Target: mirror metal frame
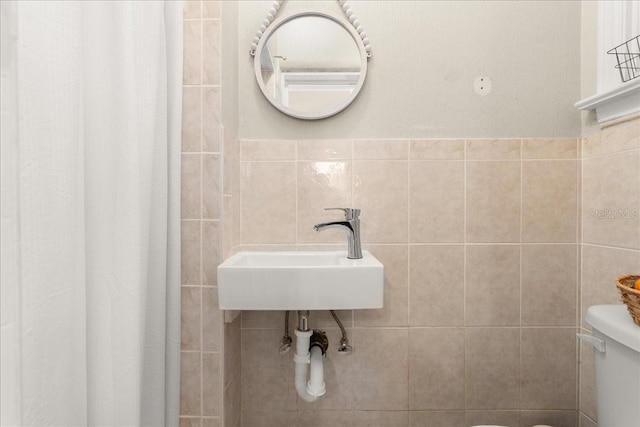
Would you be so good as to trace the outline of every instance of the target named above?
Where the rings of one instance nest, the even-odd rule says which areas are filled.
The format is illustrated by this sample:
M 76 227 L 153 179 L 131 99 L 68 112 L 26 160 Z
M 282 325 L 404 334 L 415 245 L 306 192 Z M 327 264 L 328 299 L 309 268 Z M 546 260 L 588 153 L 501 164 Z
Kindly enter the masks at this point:
M 298 119 L 307 120 L 317 120 L 326 118 L 337 114 L 344 110 L 353 102 L 360 92 L 364 84 L 367 72 L 367 63 L 368 55 L 361 37 L 351 24 L 343 22 L 342 20 L 331 15 L 319 12 L 302 12 L 275 20 L 266 30 L 260 39 L 254 57 L 254 70 L 256 79 L 261 91 L 267 100 L 278 110 L 287 115 Z M 325 18 L 333 21 L 341 26 L 346 31 L 350 34 L 357 46 L 360 54 L 360 75 L 355 87 L 351 94 L 341 102 L 337 104 L 332 108 L 317 112 L 301 112 L 283 105 L 269 94 L 261 76 L 262 72 L 261 67 L 261 58 L 262 52 L 270 37 L 277 29 L 291 20 L 307 16 L 312 16 Z

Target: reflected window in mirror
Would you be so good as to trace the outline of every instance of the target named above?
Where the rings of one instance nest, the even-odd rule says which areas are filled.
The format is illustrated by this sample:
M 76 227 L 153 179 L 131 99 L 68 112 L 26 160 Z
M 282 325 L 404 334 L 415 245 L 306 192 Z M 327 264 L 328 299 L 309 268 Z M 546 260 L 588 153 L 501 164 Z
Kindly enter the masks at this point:
M 255 60 L 256 78 L 266 98 L 278 109 L 294 117 L 306 119 L 317 119 L 334 115 L 348 106 L 355 98 L 362 87 L 366 73 L 366 53 L 357 32 L 351 27 L 328 15 L 311 13 L 295 15 L 273 24 L 266 32 L 257 49 Z

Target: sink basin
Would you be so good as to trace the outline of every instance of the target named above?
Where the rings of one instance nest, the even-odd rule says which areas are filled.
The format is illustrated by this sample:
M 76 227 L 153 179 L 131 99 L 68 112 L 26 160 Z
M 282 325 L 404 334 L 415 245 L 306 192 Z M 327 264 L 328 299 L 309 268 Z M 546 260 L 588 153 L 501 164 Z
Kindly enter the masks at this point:
M 367 251 L 363 251 L 363 258 L 355 260 L 348 259 L 346 251 L 272 251 L 268 252 L 239 252 L 225 260 L 218 268 L 218 288 L 220 308 L 226 310 L 318 310 L 383 308 L 383 299 L 384 267 L 376 258 Z

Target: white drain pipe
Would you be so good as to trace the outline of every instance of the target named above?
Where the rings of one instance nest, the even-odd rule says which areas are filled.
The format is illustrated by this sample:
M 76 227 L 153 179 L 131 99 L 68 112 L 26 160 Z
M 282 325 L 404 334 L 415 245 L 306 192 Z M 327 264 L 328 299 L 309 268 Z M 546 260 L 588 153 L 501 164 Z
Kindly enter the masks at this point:
M 294 355 L 295 369 L 295 387 L 298 394 L 305 402 L 314 402 L 321 396 L 325 394 L 326 389 L 323 377 L 323 370 L 322 349 L 315 345 L 309 352 L 310 339 L 313 333 L 311 330 L 302 331 L 296 328 L 295 332 L 296 338 L 296 351 Z M 310 370 L 310 379 L 307 383 L 307 376 Z

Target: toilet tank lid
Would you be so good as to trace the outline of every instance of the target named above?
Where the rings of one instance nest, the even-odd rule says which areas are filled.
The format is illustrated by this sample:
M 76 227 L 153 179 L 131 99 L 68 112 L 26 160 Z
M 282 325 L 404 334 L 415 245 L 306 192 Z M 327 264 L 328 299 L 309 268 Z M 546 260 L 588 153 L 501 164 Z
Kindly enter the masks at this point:
M 605 335 L 630 348 L 637 352 L 640 352 L 640 326 L 635 325 L 625 305 L 619 304 L 617 305 L 602 305 L 592 306 L 588 308 L 585 318 L 586 322 Z

